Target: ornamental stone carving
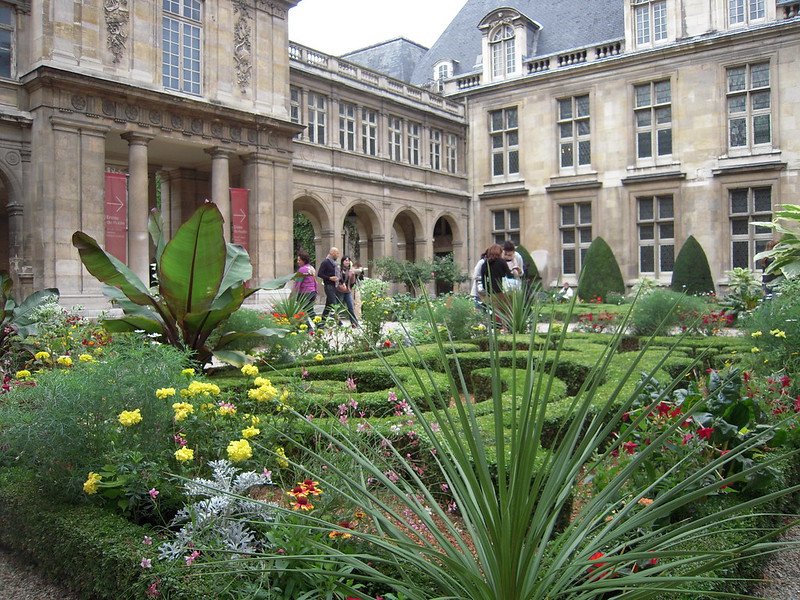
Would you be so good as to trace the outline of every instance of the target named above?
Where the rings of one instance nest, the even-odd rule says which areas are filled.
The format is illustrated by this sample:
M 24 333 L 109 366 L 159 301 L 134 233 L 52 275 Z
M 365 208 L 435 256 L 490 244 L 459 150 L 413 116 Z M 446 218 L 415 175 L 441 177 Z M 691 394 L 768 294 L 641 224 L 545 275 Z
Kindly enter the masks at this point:
M 246 5 L 244 0 L 235 0 L 233 4 L 234 12 L 237 17 L 234 27 L 234 58 L 237 82 L 242 92 L 246 92 L 250 82 L 252 67 L 251 22 L 250 8 Z
M 231 126 L 229 130 L 229 134 L 231 139 L 234 141 L 241 141 L 241 127 Z
M 193 134 L 203 134 L 203 123 L 202 119 L 198 118 L 192 118 L 190 122 L 190 128 Z
M 282 19 L 286 19 L 287 13 L 286 9 L 278 4 L 274 2 L 267 0 L 255 0 L 256 7 L 274 16 Z
M 125 114 L 128 120 L 137 121 L 139 117 L 139 109 L 135 106 L 129 104 L 125 106 Z
M 128 0 L 104 0 L 104 6 L 107 35 L 107 44 L 113 56 L 113 63 L 119 63 L 125 50 L 125 46 L 128 35 L 129 14 L 128 7 Z
M 74 109 L 78 111 L 84 111 L 87 106 L 87 101 L 85 96 L 79 95 L 73 95 L 71 99 L 71 103 Z
M 116 107 L 115 103 L 111 100 L 107 99 L 103 99 L 102 104 L 102 110 L 103 114 L 107 116 L 112 117 L 116 115 Z
M 152 124 L 156 125 L 160 125 L 162 117 L 160 112 L 156 110 L 150 110 L 149 113 L 149 120 Z
M 170 118 L 170 122 L 173 129 L 177 129 L 179 130 L 183 128 L 183 118 L 179 115 L 175 114 L 171 114 Z
M 9 150 L 4 157 L 6 163 L 11 166 L 16 166 L 21 162 L 20 155 L 17 151 Z

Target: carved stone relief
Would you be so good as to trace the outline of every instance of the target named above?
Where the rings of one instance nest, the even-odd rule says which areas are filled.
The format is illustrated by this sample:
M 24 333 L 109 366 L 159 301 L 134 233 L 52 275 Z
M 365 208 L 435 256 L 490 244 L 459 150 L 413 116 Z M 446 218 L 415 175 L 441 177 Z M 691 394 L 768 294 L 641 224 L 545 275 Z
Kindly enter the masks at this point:
M 102 110 L 103 114 L 107 116 L 112 117 L 116 115 L 116 106 L 114 102 L 108 99 L 103 99 L 102 104 Z
M 198 118 L 192 118 L 190 124 L 190 128 L 193 133 L 198 134 L 203 134 L 203 123 L 202 119 Z
M 235 0 L 233 4 L 234 12 L 237 16 L 234 28 L 234 58 L 237 82 L 242 92 L 246 92 L 249 86 L 252 68 L 251 23 L 251 16 L 249 7 L 246 5 L 244 0 Z
M 286 9 L 274 2 L 267 0 L 255 0 L 256 7 L 274 16 L 282 19 L 286 19 L 287 13 Z
M 113 55 L 113 63 L 119 63 L 123 54 L 128 36 L 129 13 L 128 8 L 128 0 L 104 0 L 104 7 L 107 35 L 107 43 L 109 48 Z
M 87 106 L 87 101 L 85 96 L 79 95 L 73 95 L 71 99 L 71 103 L 74 109 L 80 111 L 84 111 Z

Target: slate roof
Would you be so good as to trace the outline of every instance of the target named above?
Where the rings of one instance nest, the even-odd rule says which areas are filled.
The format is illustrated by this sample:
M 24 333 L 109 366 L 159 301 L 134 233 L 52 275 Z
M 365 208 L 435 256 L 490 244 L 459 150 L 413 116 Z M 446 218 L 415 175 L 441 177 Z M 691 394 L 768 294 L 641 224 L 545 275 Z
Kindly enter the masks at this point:
M 429 49 L 405 38 L 400 37 L 363 48 L 342 55 L 341 58 L 385 74 L 408 83 L 416 67 L 422 60 Z
M 513 8 L 542 26 L 536 51 L 538 57 L 624 37 L 624 0 L 468 0 L 429 51 L 418 61 L 411 77 L 411 84 L 423 85 L 430 81 L 433 75 L 433 66 L 442 59 L 456 60 L 455 75 L 476 71 L 476 60 L 481 52 L 481 32 L 476 28 L 481 20 L 489 13 L 498 8 L 505 7 Z

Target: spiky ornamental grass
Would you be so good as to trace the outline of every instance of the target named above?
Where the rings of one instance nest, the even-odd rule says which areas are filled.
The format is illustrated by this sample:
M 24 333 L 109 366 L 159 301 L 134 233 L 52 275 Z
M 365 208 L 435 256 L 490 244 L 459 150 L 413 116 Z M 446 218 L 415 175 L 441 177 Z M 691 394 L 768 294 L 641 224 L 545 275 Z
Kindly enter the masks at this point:
M 385 474 L 383 462 L 346 431 L 315 421 L 309 425 L 333 452 L 305 448 L 306 456 L 323 468 L 312 474 L 330 492 L 365 510 L 372 524 L 367 532 L 344 529 L 308 513 L 297 527 L 320 531 L 340 530 L 362 540 L 371 551 L 361 553 L 320 542 L 311 549 L 321 571 L 339 567 L 350 576 L 416 600 L 505 600 L 625 598 L 661 598 L 671 590 L 730 598 L 731 594 L 698 590 L 705 583 L 718 580 L 723 569 L 746 558 L 771 553 L 783 546 L 774 540 L 779 530 L 753 531 L 752 541 L 724 551 L 713 550 L 704 542 L 710 534 L 733 528 L 765 506 L 800 489 L 797 485 L 707 515 L 671 523 L 671 514 L 786 458 L 786 453 L 769 459 L 725 477 L 725 466 L 750 448 L 765 444 L 774 431 L 773 427 L 695 471 L 670 489 L 660 489 L 671 471 L 640 489 L 630 490 L 630 477 L 679 428 L 681 419 L 639 451 L 608 485 L 582 505 L 566 527 L 559 527 L 560 516 L 569 504 L 577 483 L 609 465 L 629 436 L 611 437 L 644 385 L 670 357 L 671 348 L 629 396 L 620 394 L 626 381 L 637 373 L 638 360 L 633 362 L 613 393 L 601 402 L 595 397 L 628 322 L 627 317 L 573 401 L 573 418 L 562 425 L 556 446 L 545 451 L 540 445 L 546 409 L 566 333 L 549 334 L 543 350 L 536 351 L 532 331 L 525 364 L 532 365 L 521 388 L 512 383 L 510 413 L 504 414 L 500 376 L 493 379 L 494 422 L 489 435 L 496 448 L 490 451 L 481 441 L 487 432 L 479 424 L 457 358 L 441 335 L 436 335 L 442 362 L 449 358 L 457 366 L 449 375 L 449 389 L 436 389 L 430 369 L 415 370 L 418 384 L 426 390 L 425 403 L 409 401 L 417 423 L 430 441 L 442 480 L 447 484 L 461 515 L 460 524 L 449 516 L 405 457 L 385 440 L 396 464 L 401 465 L 400 480 Z M 688 368 L 652 399 L 651 409 L 667 397 L 688 372 Z M 499 371 L 496 330 L 488 331 L 492 368 Z M 643 410 L 626 431 L 632 432 L 648 412 Z M 413 348 L 405 351 L 409 362 L 420 359 Z M 454 408 L 441 410 L 442 399 L 453 399 Z M 309 554 L 297 557 L 307 570 Z M 420 523 L 428 533 L 416 536 Z M 372 597 L 353 589 L 356 597 Z M 343 456 L 352 466 L 343 467 Z

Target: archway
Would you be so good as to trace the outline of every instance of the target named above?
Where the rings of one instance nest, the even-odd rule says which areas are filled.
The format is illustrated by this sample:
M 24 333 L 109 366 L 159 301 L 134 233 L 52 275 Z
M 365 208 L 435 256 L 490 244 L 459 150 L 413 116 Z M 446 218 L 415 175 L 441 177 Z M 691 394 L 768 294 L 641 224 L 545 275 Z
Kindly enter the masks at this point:
M 391 251 L 394 258 L 398 260 L 404 260 L 415 263 L 418 258 L 425 258 L 417 252 L 417 237 L 419 232 L 421 232 L 420 222 L 417 216 L 411 210 L 405 210 L 397 214 L 392 225 Z
M 376 213 L 369 205 L 358 201 L 348 209 L 343 220 L 340 244 L 343 256 L 350 256 L 355 265 L 366 266 L 379 255 L 376 248 L 376 240 L 379 236 L 380 230 Z
M 329 248 L 333 242 L 333 232 L 329 216 L 321 201 L 313 196 L 307 195 L 295 199 L 293 206 L 294 219 L 293 224 L 294 230 L 293 234 L 294 246 L 292 258 L 302 245 L 311 256 L 312 264 L 317 265 L 326 255 Z
M 448 217 L 441 217 L 434 223 L 433 234 L 433 250 L 434 258 L 443 259 L 450 256 L 455 264 L 460 268 L 454 250 L 454 239 L 453 234 L 454 224 Z M 453 291 L 453 283 L 436 279 L 435 282 L 435 293 L 438 295 L 449 293 Z

